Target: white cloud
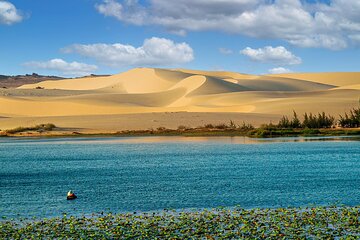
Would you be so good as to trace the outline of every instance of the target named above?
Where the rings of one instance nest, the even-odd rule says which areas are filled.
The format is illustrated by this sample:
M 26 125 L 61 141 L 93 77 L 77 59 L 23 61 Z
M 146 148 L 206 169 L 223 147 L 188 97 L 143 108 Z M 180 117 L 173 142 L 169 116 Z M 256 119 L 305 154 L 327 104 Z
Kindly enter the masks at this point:
M 193 49 L 187 43 L 176 43 L 168 39 L 154 37 L 149 39 L 145 39 L 143 45 L 139 47 L 135 47 L 131 45 L 127 45 L 119 43 L 113 44 L 91 44 L 87 45 L 75 44 L 63 49 L 64 53 L 77 53 L 84 56 L 96 59 L 99 63 L 113 67 L 130 66 L 156 66 L 163 65 L 167 66 L 172 65 L 176 65 L 189 62 L 194 59 Z
M 230 49 L 224 48 L 219 48 L 219 51 L 221 54 L 228 55 L 232 54 L 234 52 Z
M 0 24 L 4 24 L 9 25 L 22 21 L 23 17 L 22 16 L 13 4 L 9 2 L 0 0 Z
M 146 5 L 136 0 L 126 0 L 121 3 L 117 0 L 103 0 L 102 4 L 95 5 L 97 9 L 102 15 L 115 17 L 122 22 L 139 25 L 155 25 L 162 26 L 170 32 L 183 35 L 188 31 L 199 31 L 214 30 L 244 35 L 259 38 L 281 39 L 299 47 L 319 47 L 337 50 L 345 48 L 351 43 L 350 36 L 360 33 L 360 0 L 330 0 L 330 4 L 320 3 L 310 3 L 300 0 L 179 0 L 175 1 L 163 0 L 149 0 Z
M 30 68 L 39 69 L 56 71 L 58 72 L 65 75 L 74 75 L 81 76 L 88 75 L 92 73 L 98 69 L 99 68 L 95 65 L 91 65 L 74 61 L 75 62 L 67 62 L 62 59 L 53 59 L 51 60 L 42 62 L 36 61 L 28 62 L 23 65 Z
M 269 73 L 274 74 L 278 74 L 289 73 L 293 72 L 291 70 L 286 68 L 280 67 L 277 68 L 269 69 Z
M 129 23 L 137 25 L 141 25 L 144 24 L 146 17 L 147 14 L 145 10 L 142 6 L 138 4 L 137 0 L 125 0 L 123 4 L 120 4 L 118 1 L 114 0 L 103 0 L 103 4 L 96 4 L 95 6 L 98 12 L 106 16 L 113 17 L 121 21 L 125 20 L 128 24 Z
M 250 58 L 251 60 L 260 62 L 276 64 L 281 65 L 292 65 L 301 64 L 302 62 L 301 58 L 296 56 L 285 48 L 286 47 L 280 46 L 276 47 L 266 46 L 267 47 L 257 49 L 253 49 L 249 47 L 246 48 L 240 51 L 240 53 Z
M 122 14 L 123 8 L 121 4 L 114 0 L 104 0 L 103 3 L 104 4 L 96 4 L 96 8 L 98 11 L 100 13 L 106 16 L 111 16 L 116 18 L 120 20 L 122 20 Z

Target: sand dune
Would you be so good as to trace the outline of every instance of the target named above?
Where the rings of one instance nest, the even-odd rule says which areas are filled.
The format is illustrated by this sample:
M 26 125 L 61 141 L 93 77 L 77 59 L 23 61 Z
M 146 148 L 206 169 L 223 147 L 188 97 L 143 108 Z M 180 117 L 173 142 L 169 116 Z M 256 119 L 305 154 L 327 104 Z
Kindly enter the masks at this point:
M 253 79 L 259 77 L 255 75 L 236 73 L 237 72 L 218 71 L 207 71 L 195 70 L 181 69 L 177 69 L 173 71 L 178 71 L 180 72 L 189 74 L 194 75 L 201 75 L 206 76 L 215 77 L 223 79 L 227 78 L 238 79 Z
M 177 69 L 172 70 L 145 68 L 139 68 L 111 76 L 99 77 L 90 77 L 52 81 L 46 81 L 34 84 L 24 85 L 16 89 L 0 89 L 0 116 L 9 117 L 0 119 L 0 130 L 9 125 L 9 121 L 20 124 L 22 119 L 44 119 L 48 118 L 54 121 L 58 118 L 60 127 L 65 118 L 67 128 L 73 117 L 74 125 L 80 126 L 79 116 L 83 116 L 90 121 L 88 128 L 96 129 L 100 122 L 106 122 L 105 118 L 121 114 L 125 116 L 129 114 L 146 114 L 168 112 L 190 112 L 195 112 L 212 113 L 202 120 L 206 122 L 210 122 L 215 119 L 216 113 L 220 113 L 228 121 L 226 114 L 241 114 L 241 116 L 261 116 L 261 120 L 274 120 L 274 115 L 291 114 L 293 110 L 300 113 L 326 111 L 332 114 L 337 115 L 357 105 L 360 94 L 360 73 L 317 73 L 265 75 L 261 76 L 243 74 L 231 72 L 218 72 Z M 137 125 L 150 126 L 155 123 L 144 123 L 139 117 Z M 113 123 L 105 129 L 113 127 L 118 129 L 118 124 Z M 256 122 L 258 118 L 250 117 L 249 119 Z
M 328 84 L 338 86 L 343 86 L 350 85 L 359 84 L 360 78 L 360 72 L 335 72 L 333 73 L 291 73 L 285 74 L 269 75 L 271 76 L 275 76 L 283 78 L 287 78 L 305 80 L 324 84 Z
M 356 84 L 352 85 L 350 85 L 342 86 L 335 89 L 347 89 L 360 90 L 360 84 Z

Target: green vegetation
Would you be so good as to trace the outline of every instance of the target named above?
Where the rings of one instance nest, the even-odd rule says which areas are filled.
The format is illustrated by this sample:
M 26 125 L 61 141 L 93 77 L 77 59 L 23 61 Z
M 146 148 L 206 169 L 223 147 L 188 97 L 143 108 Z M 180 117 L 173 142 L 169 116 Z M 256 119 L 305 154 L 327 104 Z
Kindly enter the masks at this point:
M 57 127 L 55 125 L 51 123 L 46 123 L 48 124 L 40 124 L 33 127 L 18 127 L 13 129 L 5 130 L 5 134 L 13 134 L 20 133 L 28 131 L 36 131 L 40 132 L 45 131 L 52 131 L 52 130 Z
M 226 127 L 222 124 L 217 126 L 217 127 L 211 124 L 206 124 L 205 126 L 201 126 L 194 128 L 182 126 L 179 126 L 178 129 L 168 129 L 163 127 L 155 129 L 145 130 L 133 130 L 121 131 L 114 134 L 106 134 L 104 135 L 121 136 L 185 136 L 189 137 L 212 136 L 246 136 L 256 138 L 286 137 L 305 136 L 328 136 L 351 135 L 360 135 L 360 129 L 311 129 L 307 128 L 301 129 L 285 129 L 277 128 L 277 125 L 269 124 L 263 125 L 259 128 L 254 128 L 250 125 L 239 126 L 236 128 L 232 128 Z M 84 136 L 88 136 L 86 133 Z M 209 126 L 213 126 L 210 128 Z
M 360 107 L 350 110 L 350 114 L 346 113 L 345 114 L 344 116 L 340 115 L 339 125 L 344 128 L 356 128 L 360 127 Z
M 323 128 L 329 128 L 334 127 L 336 122 L 334 117 L 330 115 L 326 115 L 326 113 L 324 112 L 316 114 L 311 114 L 305 113 L 303 122 L 300 121 L 298 117 L 296 112 L 294 110 L 294 115 L 292 119 L 290 121 L 287 116 L 283 116 L 279 122 L 276 126 L 276 127 L 281 129 L 302 128 L 316 129 Z
M 303 121 L 301 122 L 296 112 L 294 111 L 292 120 L 285 116 L 283 116 L 277 124 L 265 124 L 261 125 L 261 127 L 248 132 L 246 136 L 257 137 L 269 137 L 292 136 L 315 136 L 319 135 L 323 136 L 346 135 L 356 135 L 360 134 L 360 129 L 344 129 L 347 128 L 356 128 L 360 127 L 360 108 L 356 109 L 352 109 L 349 115 L 346 113 L 344 117 L 340 115 L 340 120 L 336 121 L 334 116 L 328 115 L 324 112 L 316 114 L 308 113 L 303 114 Z M 338 125 L 343 129 L 334 129 Z
M 338 122 L 334 117 L 323 112 L 318 114 L 306 113 L 304 114 L 301 122 L 295 110 L 291 119 L 287 116 L 282 117 L 277 124 L 270 123 L 268 124 L 262 124 L 258 129 L 248 123 L 243 122 L 239 125 L 232 120 L 227 123 L 220 123 L 214 124 L 208 123 L 203 126 L 193 127 L 182 125 L 178 126 L 177 129 L 171 129 L 161 126 L 155 129 L 141 130 L 130 130 L 120 131 L 113 133 L 99 134 L 83 134 L 79 132 L 63 133 L 58 136 L 118 136 L 209 136 L 245 136 L 258 138 L 302 136 L 328 136 L 351 135 L 360 135 L 360 107 L 351 110 L 343 116 L 341 114 Z M 42 124 L 32 127 L 20 127 L 0 132 L 0 137 L 10 136 L 19 133 L 30 131 L 36 131 L 40 132 L 47 131 L 51 131 L 57 127 L 53 124 L 49 123 L 47 124 Z
M 360 235 L 360 207 L 334 207 L 290 208 L 268 209 L 248 209 L 237 208 L 231 209 L 221 208 L 199 211 L 165 211 L 152 213 L 94 214 L 90 217 L 74 217 L 74 216 L 39 220 L 4 220 L 0 222 L 0 239 L 120 239 L 236 239 L 243 238 L 261 239 L 358 239 Z
M 334 127 L 335 123 L 335 119 L 334 117 L 330 115 L 326 115 L 325 112 L 321 112 L 323 113 L 318 113 L 318 115 L 317 116 L 310 113 L 308 116 L 306 112 L 304 115 L 304 120 L 302 124 L 302 127 L 311 129 L 322 128 L 329 128 Z

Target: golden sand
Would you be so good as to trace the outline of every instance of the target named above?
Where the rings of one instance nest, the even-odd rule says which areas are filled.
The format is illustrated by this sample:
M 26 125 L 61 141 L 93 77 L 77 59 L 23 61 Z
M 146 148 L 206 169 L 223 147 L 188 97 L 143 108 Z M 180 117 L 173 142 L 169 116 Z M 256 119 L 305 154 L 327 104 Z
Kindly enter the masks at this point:
M 255 123 L 272 121 L 284 114 L 291 114 L 294 109 L 297 113 L 325 111 L 336 116 L 353 107 L 357 106 L 360 95 L 360 73 L 299 73 L 258 76 L 231 72 L 218 72 L 177 69 L 172 70 L 145 68 L 137 68 L 124 73 L 103 77 L 91 77 L 51 81 L 46 81 L 35 84 L 24 85 L 16 89 L 0 89 L 0 116 L 5 117 L 0 119 L 0 130 L 18 126 L 26 126 L 37 123 L 51 122 L 61 127 L 72 128 L 81 128 L 93 131 L 107 130 L 144 129 L 160 126 L 171 127 L 175 128 L 179 125 L 195 126 L 204 123 L 227 122 L 231 119 L 240 122 L 245 121 Z M 201 116 L 197 119 L 193 114 Z

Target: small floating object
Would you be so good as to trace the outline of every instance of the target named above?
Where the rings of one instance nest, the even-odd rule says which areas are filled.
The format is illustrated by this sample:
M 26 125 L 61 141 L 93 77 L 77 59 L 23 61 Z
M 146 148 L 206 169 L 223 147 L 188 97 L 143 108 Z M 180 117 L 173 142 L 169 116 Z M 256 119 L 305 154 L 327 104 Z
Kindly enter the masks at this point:
M 77 197 L 73 192 L 71 189 L 67 194 L 67 200 L 73 200 L 77 198 Z

